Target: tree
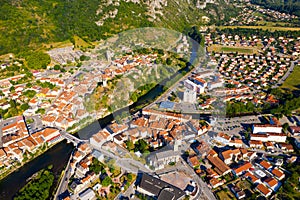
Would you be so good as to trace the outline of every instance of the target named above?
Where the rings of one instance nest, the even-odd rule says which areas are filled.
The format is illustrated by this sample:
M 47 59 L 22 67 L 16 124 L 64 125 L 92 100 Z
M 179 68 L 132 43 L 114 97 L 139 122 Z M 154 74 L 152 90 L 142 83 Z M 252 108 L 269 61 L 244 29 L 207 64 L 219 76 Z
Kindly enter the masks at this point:
M 99 174 L 104 168 L 102 164 L 98 159 L 94 158 L 93 157 L 92 164 L 90 166 L 90 170 L 94 172 L 95 174 Z
M 60 65 L 55 65 L 54 68 L 54 70 L 60 70 Z
M 111 183 L 112 185 L 112 181 L 110 177 L 108 176 L 106 176 L 101 183 L 102 185 L 102 186 L 106 187 L 110 185 Z
M 131 141 L 133 140 L 127 140 L 125 143 L 128 150 L 130 151 L 134 150 L 135 146 L 133 142 Z
M 150 148 L 149 147 L 147 143 L 148 142 L 146 142 L 142 139 L 138 140 L 135 144 L 134 152 L 135 150 L 135 152 L 140 151 L 142 153 L 143 153 Z
M 29 109 L 29 105 L 26 103 L 21 105 L 21 109 L 24 111 L 28 109 Z
M 15 92 L 15 87 L 13 86 L 11 86 L 9 90 L 11 91 L 9 92 Z
M 288 123 L 284 123 L 282 126 L 284 132 L 286 132 L 289 126 L 289 124 Z

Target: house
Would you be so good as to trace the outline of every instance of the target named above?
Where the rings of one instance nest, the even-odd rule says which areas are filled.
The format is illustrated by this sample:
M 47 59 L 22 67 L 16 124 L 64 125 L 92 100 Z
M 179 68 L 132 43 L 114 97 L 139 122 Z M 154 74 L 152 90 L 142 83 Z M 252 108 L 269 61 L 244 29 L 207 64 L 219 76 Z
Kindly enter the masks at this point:
M 279 183 L 276 179 L 272 177 L 268 177 L 268 178 L 264 180 L 264 183 L 270 188 L 274 191 L 278 190 L 277 189 L 277 187 Z
M 136 186 L 138 192 L 149 196 L 154 198 L 158 200 L 181 200 L 185 198 L 185 192 L 182 190 L 158 178 L 149 175 L 145 173 L 140 173 L 142 174 L 138 174 L 139 178 L 137 178 Z
M 210 147 L 205 141 L 201 140 L 202 141 L 197 141 L 191 145 L 192 149 L 194 150 L 196 154 L 203 158 L 205 157 L 210 150 L 211 149 Z
M 272 191 L 265 186 L 265 185 L 261 183 L 257 185 L 256 190 L 261 193 L 264 197 L 267 197 L 271 195 Z
M 244 175 L 248 180 L 249 178 L 249 182 L 250 181 L 254 184 L 260 182 L 260 179 L 255 176 L 252 172 L 249 171 L 244 174 Z
M 237 174 L 238 176 L 247 171 L 251 168 L 253 167 L 251 163 L 249 162 L 245 162 L 244 164 L 233 170 L 233 172 L 236 176 Z
M 228 165 L 229 164 L 232 162 L 233 155 L 232 150 L 226 150 L 228 151 L 221 152 L 221 156 L 220 156 L 224 162 L 224 163 Z
M 200 166 L 200 163 L 197 156 L 195 155 L 193 156 L 189 156 L 187 160 L 188 164 L 192 167 L 195 168 Z
M 92 173 L 89 173 L 84 177 L 81 179 L 82 184 L 85 185 L 91 184 L 91 183 L 95 178 L 96 176 L 94 172 L 90 172 Z
M 262 141 L 250 140 L 250 142 L 249 143 L 251 148 L 262 148 L 263 146 L 263 142 Z
M 274 146 L 272 143 L 273 142 L 265 142 L 264 144 L 266 149 L 269 150 L 274 150 L 275 147 Z
M 280 146 L 283 151 L 289 152 L 293 152 L 294 151 L 293 146 L 293 145 L 285 143 L 281 143 Z
M 215 138 L 215 140 L 225 145 L 226 145 L 230 142 L 231 138 L 230 136 L 222 132 L 218 133 L 218 134 Z
M 47 128 L 42 131 L 41 132 L 42 139 L 46 142 L 50 143 L 54 143 L 55 142 L 59 139 L 61 138 L 61 134 L 60 134 L 59 130 L 51 128 Z
M 73 158 L 75 161 L 76 162 L 80 161 L 84 156 L 83 153 L 79 152 L 81 151 L 75 150 L 74 150 L 73 154 Z
M 265 169 L 267 170 L 271 168 L 272 166 L 268 161 L 264 160 L 259 163 L 260 165 L 261 166 Z
M 78 150 L 82 152 L 82 153 L 86 155 L 87 154 L 91 152 L 91 149 L 87 143 L 80 143 L 78 147 Z
M 209 182 L 212 188 L 216 188 L 222 185 L 226 182 L 223 178 L 223 180 L 216 179 L 218 178 L 213 178 L 209 180 Z
M 219 158 L 217 154 L 209 154 L 207 157 L 207 158 L 212 165 L 214 166 L 214 170 L 220 175 L 225 175 L 229 173 L 230 173 L 231 169 Z
M 218 178 L 221 176 L 217 174 L 213 169 L 209 168 L 206 169 L 206 174 L 208 178 Z
M 200 94 L 204 93 L 205 87 L 204 87 L 193 82 L 189 80 L 185 80 L 184 82 L 184 86 L 188 89 L 196 92 L 199 94 Z
M 235 139 L 231 139 L 228 144 L 229 146 L 233 146 L 239 148 L 243 146 L 243 143 L 241 139 L 233 138 Z
M 241 199 L 245 197 L 245 192 L 238 187 L 236 186 L 232 186 L 230 189 L 234 195 L 235 195 L 237 199 Z
M 274 168 L 271 172 L 277 179 L 282 180 L 285 176 L 285 175 L 282 171 L 277 168 Z

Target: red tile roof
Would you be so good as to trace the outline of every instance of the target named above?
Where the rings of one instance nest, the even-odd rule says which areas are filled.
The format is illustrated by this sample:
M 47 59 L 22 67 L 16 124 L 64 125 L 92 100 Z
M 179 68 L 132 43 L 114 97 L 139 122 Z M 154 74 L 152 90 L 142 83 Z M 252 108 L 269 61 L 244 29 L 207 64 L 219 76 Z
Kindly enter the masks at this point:
M 252 164 L 248 162 L 245 163 L 239 167 L 234 170 L 236 174 L 238 174 L 244 171 L 249 170 L 252 166 Z
M 259 184 L 256 188 L 266 196 L 272 191 L 265 186 L 266 185 L 260 184 Z
M 266 169 L 268 169 L 272 167 L 272 165 L 268 162 L 264 160 L 260 162 L 261 167 L 262 166 Z

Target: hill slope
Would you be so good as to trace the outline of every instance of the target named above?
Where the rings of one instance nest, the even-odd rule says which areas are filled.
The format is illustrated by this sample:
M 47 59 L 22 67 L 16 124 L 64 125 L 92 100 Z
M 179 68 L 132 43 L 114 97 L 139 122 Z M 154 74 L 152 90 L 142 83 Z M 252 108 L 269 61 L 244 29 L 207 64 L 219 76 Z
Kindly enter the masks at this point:
M 213 4 L 207 4 L 206 9 L 196 8 L 200 0 L 144 0 L 146 1 L 132 0 L 131 2 L 120 0 L 49 0 L 45 1 L 33 0 L 2 0 L 0 3 L 0 25 L 1 29 L 0 40 L 0 54 L 25 52 L 29 50 L 35 50 L 41 48 L 43 44 L 69 40 L 73 41 L 74 34 L 89 42 L 106 38 L 113 34 L 129 29 L 141 27 L 156 26 L 168 28 L 181 31 L 187 26 L 192 25 L 199 25 L 204 23 L 201 17 L 205 15 L 211 18 L 211 23 L 226 16 L 222 10 L 225 9 L 230 9 L 230 5 L 223 2 L 223 0 L 217 0 L 216 4 L 223 5 L 217 7 Z

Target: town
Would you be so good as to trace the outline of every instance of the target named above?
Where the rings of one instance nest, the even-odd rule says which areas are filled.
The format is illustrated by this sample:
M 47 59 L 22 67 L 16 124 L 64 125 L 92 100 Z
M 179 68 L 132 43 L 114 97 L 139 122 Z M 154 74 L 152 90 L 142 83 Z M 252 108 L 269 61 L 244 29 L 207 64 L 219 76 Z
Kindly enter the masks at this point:
M 52 48 L 46 52 L 52 62 L 41 70 L 29 69 L 23 59 L 18 58 L 11 54 L 0 60 L 0 178 L 3 179 L 61 143 L 69 143 L 73 145 L 70 155 L 56 179 L 57 184 L 53 190 L 53 199 L 156 199 L 160 200 L 187 199 L 299 199 L 299 173 L 300 131 L 299 99 L 300 41 L 299 31 L 287 31 L 282 29 L 300 22 L 298 16 L 277 11 L 247 2 L 234 2 L 235 6 L 241 7 L 241 12 L 221 26 L 205 27 L 188 34 L 168 32 L 148 29 L 132 33 L 132 43 L 139 43 L 130 47 L 127 36 L 121 34 L 110 40 L 100 42 L 98 46 L 89 49 L 80 49 L 74 46 Z M 281 24 L 281 30 L 254 29 L 249 26 L 261 25 L 262 22 Z M 193 44 L 198 37 L 203 39 L 196 52 Z M 194 53 L 198 55 L 194 62 L 189 55 Z M 155 35 L 149 42 L 144 35 Z M 36 172 L 26 183 L 40 175 Z M 111 14 L 111 18 L 116 17 L 116 13 Z M 103 25 L 102 18 L 98 23 Z M 232 26 L 246 26 L 241 28 Z

